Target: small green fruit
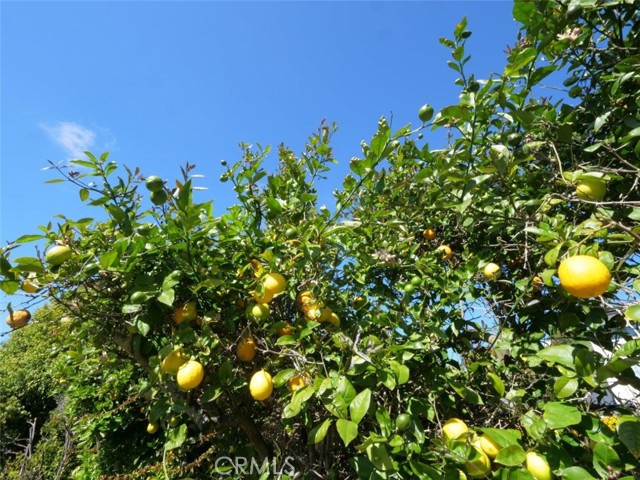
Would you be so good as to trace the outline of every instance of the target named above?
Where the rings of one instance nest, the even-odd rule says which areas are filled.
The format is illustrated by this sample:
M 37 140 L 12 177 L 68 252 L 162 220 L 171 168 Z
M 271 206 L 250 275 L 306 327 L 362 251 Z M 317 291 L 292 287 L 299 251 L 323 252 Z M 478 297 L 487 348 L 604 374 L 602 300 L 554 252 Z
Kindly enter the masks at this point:
M 432 106 L 428 104 L 424 104 L 419 110 L 418 115 L 420 120 L 425 123 L 429 121 L 433 116 L 434 112 L 434 110 Z
M 58 266 L 70 259 L 72 255 L 72 251 L 68 246 L 64 245 L 57 245 L 47 251 L 45 255 L 45 259 L 47 263 L 53 266 Z
M 409 427 L 411 423 L 411 417 L 410 415 L 406 413 L 402 413 L 396 418 L 395 422 L 397 430 L 401 432 L 406 431 Z
M 590 201 L 600 201 L 604 198 L 606 191 L 606 183 L 601 179 L 593 177 L 583 177 L 578 182 L 576 189 L 576 194 L 580 199 Z
M 163 204 L 167 201 L 168 197 L 167 193 L 163 190 L 158 190 L 160 191 L 156 191 L 152 192 L 150 197 L 152 202 L 156 205 L 158 205 L 158 206 Z
M 148 190 L 152 192 L 157 192 L 163 190 L 164 184 L 164 183 L 160 177 L 156 176 L 148 176 L 145 182 L 145 185 Z

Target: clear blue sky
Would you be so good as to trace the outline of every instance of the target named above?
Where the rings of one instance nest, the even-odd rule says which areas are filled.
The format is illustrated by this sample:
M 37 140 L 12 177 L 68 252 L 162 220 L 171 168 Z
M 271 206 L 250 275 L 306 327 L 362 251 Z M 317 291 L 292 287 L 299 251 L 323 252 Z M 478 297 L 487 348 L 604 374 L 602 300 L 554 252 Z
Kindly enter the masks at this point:
M 58 212 L 74 218 L 98 213 L 80 204 L 76 188 L 62 184 L 44 185 L 55 173 L 42 171 L 47 160 L 65 161 L 88 149 L 96 153 L 109 150 L 113 160 L 168 179 L 179 178 L 179 166 L 188 161 L 197 165 L 196 172 L 207 176 L 199 184 L 210 188 L 197 199 L 214 198 L 217 212 L 234 202 L 230 186 L 218 183 L 222 158 L 231 162 L 239 158 L 238 141 L 276 145 L 283 142 L 298 151 L 323 118 L 338 122 L 340 130 L 334 138 L 334 152 L 339 162 L 326 187 L 329 193 L 347 171 L 350 157 L 360 155 L 359 141 L 370 139 L 379 116 L 393 114 L 395 127 L 418 122 L 417 109 L 427 101 L 437 109 L 457 101 L 456 74 L 445 65 L 450 52 L 439 44 L 438 37 L 451 37 L 454 26 L 466 15 L 473 33 L 467 51 L 473 55 L 469 68 L 480 79 L 503 69 L 506 44 L 513 44 L 518 27 L 511 17 L 512 1 L 354 2 L 61 2 L 1 1 L 0 6 L 1 81 L 0 88 L 0 241 L 4 244 L 47 223 Z M 27 244 L 15 252 L 20 256 L 33 255 L 33 247 Z M 8 300 L 16 301 L 0 294 L 0 312 Z

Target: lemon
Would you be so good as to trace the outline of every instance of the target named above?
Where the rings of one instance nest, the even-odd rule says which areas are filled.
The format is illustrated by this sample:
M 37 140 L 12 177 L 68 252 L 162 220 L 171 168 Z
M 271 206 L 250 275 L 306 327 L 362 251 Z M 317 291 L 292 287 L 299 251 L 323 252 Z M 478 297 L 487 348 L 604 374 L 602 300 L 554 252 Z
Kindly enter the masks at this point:
M 187 362 L 188 359 L 183 355 L 182 351 L 178 349 L 171 352 L 162 360 L 161 365 L 161 373 L 175 375 L 183 364 Z
M 558 276 L 563 287 L 570 294 L 579 298 L 588 298 L 598 296 L 606 292 L 609 286 L 611 277 L 608 268 L 598 259 L 594 257 L 586 255 L 578 255 L 568 258 L 562 261 L 558 269 Z
M 256 302 L 263 304 L 270 302 L 273 298 L 274 297 L 274 293 L 272 291 L 265 289 L 263 294 L 261 297 L 258 292 L 254 291 L 253 290 L 252 294 Z
M 270 374 L 264 370 L 260 370 L 253 375 L 251 379 L 249 384 L 250 392 L 253 398 L 260 401 L 265 400 L 271 396 L 273 389 L 273 385 L 272 378 Z
M 552 477 L 551 470 L 549 465 L 544 457 L 533 451 L 531 451 L 526 454 L 525 466 L 528 472 L 533 476 L 535 480 L 550 480 Z
M 501 271 L 500 266 L 495 263 L 490 263 L 485 266 L 484 270 L 484 274 L 487 280 L 491 281 L 492 280 L 497 280 L 501 275 Z
M 262 319 L 266 319 L 270 314 L 270 308 L 267 304 L 263 304 L 257 303 L 259 304 L 253 304 L 248 307 L 246 311 L 248 317 L 252 317 L 259 320 Z
M 593 177 L 582 177 L 579 181 L 576 187 L 576 194 L 581 200 L 596 201 L 600 201 L 604 198 L 606 191 L 606 184 L 602 179 Z
M 332 312 L 331 315 L 327 321 L 329 323 L 330 323 L 336 327 L 340 327 L 341 321 L 339 316 L 334 312 Z
M 159 428 L 159 426 L 158 424 L 153 422 L 149 422 L 147 426 L 147 431 L 149 434 L 153 434 L 157 432 Z
M 475 448 L 478 455 L 472 460 L 466 460 L 466 470 L 468 475 L 473 478 L 482 478 L 486 477 L 491 470 L 491 462 L 488 456 L 481 450 Z
M 496 457 L 501 447 L 491 438 L 485 434 L 479 437 L 474 441 L 474 445 L 481 450 L 488 456 L 493 459 Z
M 197 317 L 197 307 L 195 301 L 190 301 L 183 306 L 176 309 L 174 313 L 174 322 L 177 324 L 187 321 L 195 320 Z
M 48 250 L 45 255 L 45 261 L 52 266 L 56 266 L 60 265 L 70 259 L 72 255 L 72 251 L 68 246 L 64 245 L 57 245 Z
M 294 392 L 306 386 L 307 382 L 309 378 L 308 374 L 305 373 L 304 375 L 298 374 L 289 379 L 288 384 L 288 389 L 293 392 Z
M 446 261 L 450 259 L 452 256 L 452 251 L 450 247 L 446 245 L 441 245 L 435 250 L 438 252 L 442 255 L 442 259 Z
M 27 325 L 31 318 L 31 313 L 27 310 L 15 310 L 6 317 L 6 321 L 7 325 L 13 329 L 18 329 L 23 327 Z
M 145 182 L 145 185 L 148 190 L 152 192 L 156 192 L 162 190 L 164 187 L 164 183 L 162 179 L 160 177 L 151 175 L 153 176 L 148 176 Z
M 468 427 L 464 421 L 460 419 L 456 418 L 452 418 L 447 421 L 442 427 L 443 435 L 446 440 L 455 440 L 463 434 L 469 431 Z
M 198 387 L 204 378 L 204 370 L 202 365 L 197 361 L 193 360 L 189 360 L 179 368 L 177 375 L 177 382 L 181 389 L 188 391 Z
M 253 337 L 249 336 L 250 337 L 242 338 L 238 344 L 236 352 L 237 357 L 242 361 L 246 362 L 250 362 L 255 358 L 256 354 L 256 347 L 255 342 Z
M 286 280 L 282 274 L 275 272 L 271 272 L 273 273 L 269 273 L 263 277 L 262 282 L 265 289 L 269 291 L 273 294 L 277 294 L 282 293 L 285 289 L 287 284 Z
M 422 234 L 424 238 L 428 240 L 432 240 L 436 238 L 436 231 L 430 228 L 426 228 L 428 229 L 423 230 Z
M 38 288 L 38 287 L 29 281 L 28 280 L 24 280 L 21 285 L 22 290 L 29 294 L 33 294 L 37 292 Z

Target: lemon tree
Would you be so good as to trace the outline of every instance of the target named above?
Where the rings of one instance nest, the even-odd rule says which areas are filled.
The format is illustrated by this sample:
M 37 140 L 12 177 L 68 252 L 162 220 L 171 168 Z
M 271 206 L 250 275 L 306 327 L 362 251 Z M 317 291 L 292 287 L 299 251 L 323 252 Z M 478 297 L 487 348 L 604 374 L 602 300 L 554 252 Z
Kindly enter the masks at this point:
M 282 461 L 288 455 L 303 477 L 313 471 L 326 478 L 401 479 L 520 478 L 635 478 L 640 455 L 639 298 L 640 190 L 638 186 L 640 142 L 637 8 L 628 1 L 515 2 L 512 13 L 523 28 L 506 53 L 504 70 L 481 80 L 468 69 L 467 43 L 474 39 L 464 18 L 441 44 L 451 52 L 451 66 L 460 90 L 457 103 L 436 109 L 416 106 L 416 117 L 398 126 L 382 117 L 334 193 L 334 206 L 321 205 L 318 193 L 336 160 L 330 143 L 337 127 L 323 122 L 298 154 L 282 144 L 276 152 L 242 143 L 239 161 L 225 165 L 220 181 L 237 193 L 237 205 L 214 215 L 211 198 L 198 191 L 194 165 L 183 166 L 178 180 L 150 180 L 134 169 L 120 169 L 107 153 L 70 162 L 77 171 L 51 168 L 80 190 L 80 200 L 100 210 L 96 220 L 64 217 L 2 248 L 0 288 L 12 295 L 27 281 L 40 287 L 28 301 L 48 300 L 60 311 L 58 317 L 32 322 L 12 334 L 19 339 L 36 327 L 64 333 L 53 352 L 61 408 L 43 408 L 46 418 L 57 418 L 79 441 L 60 468 L 71 478 L 216 478 L 216 455 Z M 44 256 L 26 253 L 29 242 L 40 240 L 50 246 Z M 133 439 L 137 447 L 122 453 L 122 436 Z M 24 418 L 12 403 L 3 418 Z M 433 130 L 446 133 L 440 145 L 429 136 Z M 276 169 L 267 170 L 265 160 L 276 155 Z M 20 461 L 8 449 L 0 460 Z M 557 84 L 549 98 L 547 82 Z

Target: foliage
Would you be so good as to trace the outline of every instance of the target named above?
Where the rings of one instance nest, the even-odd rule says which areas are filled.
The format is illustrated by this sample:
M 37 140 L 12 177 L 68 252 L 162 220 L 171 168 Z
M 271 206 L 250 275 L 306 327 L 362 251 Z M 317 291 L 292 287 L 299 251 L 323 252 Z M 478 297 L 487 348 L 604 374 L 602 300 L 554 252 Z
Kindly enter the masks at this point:
M 513 13 L 524 26 L 501 74 L 482 81 L 468 73 L 465 46 L 471 35 L 463 19 L 450 39 L 444 39 L 461 91 L 458 103 L 443 108 L 431 119 L 429 108 L 420 109 L 421 126 L 395 129 L 383 118 L 337 191 L 333 210 L 318 204 L 319 193 L 334 161 L 330 140 L 337 127 L 323 123 L 299 155 L 282 145 L 277 149 L 278 167 L 273 173 L 263 167 L 271 149 L 242 145 L 242 159 L 227 167 L 220 181 L 232 184 L 239 204 L 216 216 L 211 201 L 199 202 L 193 165 L 182 167 L 182 178 L 146 197 L 142 172 L 126 168 L 123 176 L 106 154 L 52 167 L 78 188 L 81 201 L 106 211 L 106 220 L 65 218 L 41 228 L 41 234 L 24 236 L 2 251 L 0 288 L 12 294 L 29 273 L 46 297 L 75 320 L 52 371 L 66 381 L 64 414 L 73 419 L 73 458 L 66 467 L 71 478 L 153 478 L 212 477 L 220 456 L 273 459 L 273 469 L 291 460 L 295 471 L 328 478 L 459 478 L 459 470 L 473 472 L 482 456 L 472 445 L 474 432 L 453 441 L 443 441 L 440 427 L 448 418 L 460 417 L 478 434 L 485 433 L 500 447 L 489 474 L 494 478 L 532 479 L 524 465 L 528 450 L 543 454 L 556 475 L 569 479 L 634 477 L 640 455 L 640 414 L 637 399 L 611 399 L 621 384 L 637 394 L 640 381 L 633 367 L 640 361 L 638 256 L 640 208 L 638 181 L 640 149 L 638 15 L 632 2 L 577 0 L 569 2 L 516 2 Z M 598 257 L 611 271 L 613 281 L 606 295 L 589 299 L 572 298 L 558 283 L 556 269 L 561 259 L 580 253 Z M 160 363 L 175 347 L 205 366 L 204 381 L 191 392 L 182 392 Z M 42 257 L 14 257 L 18 244 L 38 240 L 70 246 L 73 256 L 59 266 L 48 265 Z M 270 313 L 259 318 L 245 312 L 265 292 L 260 275 L 279 271 L 287 280 L 287 289 L 269 303 Z M 251 399 L 247 381 L 261 368 L 272 374 L 275 394 L 261 403 Z M 601 179 L 607 186 L 602 202 L 577 197 L 576 185 L 584 176 Z M 301 312 L 297 295 L 309 290 L 319 313 L 328 306 L 340 319 L 331 323 Z M 259 355 L 249 363 L 234 356 L 239 340 L 253 336 Z M 447 130 L 447 144 L 435 149 L 424 142 L 424 134 L 439 128 Z M 197 320 L 175 322 L 175 312 L 191 302 L 196 302 Z M 489 281 L 481 272 L 490 261 L 500 265 L 502 278 Z M 548 97 L 542 82 L 558 80 L 565 88 Z M 11 400 L 2 406 L 5 418 L 22 421 Z M 286 384 L 298 374 L 306 386 L 289 390 Z M 145 433 L 148 422 L 163 426 L 153 437 Z M 10 343 L 41 326 L 37 323 L 15 334 Z M 450 246 L 453 257 L 444 261 L 440 245 Z M 10 392 L 19 381 L 14 378 L 1 387 Z M 429 227 L 437 237 L 428 241 L 422 233 Z M 277 334 L 289 322 L 292 334 Z M 39 379 L 46 392 L 54 387 Z M 123 435 L 132 440 L 123 448 Z

